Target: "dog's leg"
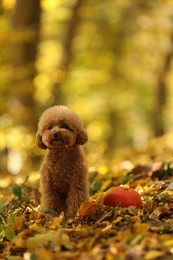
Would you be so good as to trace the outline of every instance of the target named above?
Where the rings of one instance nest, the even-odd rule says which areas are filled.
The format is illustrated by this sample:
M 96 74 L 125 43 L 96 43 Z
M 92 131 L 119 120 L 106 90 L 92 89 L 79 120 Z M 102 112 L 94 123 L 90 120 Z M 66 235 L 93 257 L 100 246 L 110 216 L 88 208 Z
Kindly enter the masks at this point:
M 41 199 L 40 211 L 45 212 L 43 211 L 51 210 L 54 215 L 59 215 L 61 212 L 66 210 L 66 206 L 64 202 L 60 196 L 54 194 L 50 194 L 46 193 L 47 194 L 42 194 Z
M 65 212 L 65 217 L 74 217 L 76 215 L 77 211 L 82 203 L 87 200 L 88 200 L 89 196 L 88 191 L 88 187 L 86 182 L 81 182 L 83 183 L 71 183 L 71 184 L 67 198 L 66 202 L 67 206 L 67 208 Z

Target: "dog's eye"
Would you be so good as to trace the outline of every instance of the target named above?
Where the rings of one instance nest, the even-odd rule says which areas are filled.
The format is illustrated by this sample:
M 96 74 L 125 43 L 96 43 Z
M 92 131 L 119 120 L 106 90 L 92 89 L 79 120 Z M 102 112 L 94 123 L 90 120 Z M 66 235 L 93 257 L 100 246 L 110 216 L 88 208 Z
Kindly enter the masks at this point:
M 46 129 L 50 130 L 54 127 L 50 126 Z
M 61 127 L 62 128 L 69 130 L 70 130 L 69 126 L 65 124 L 62 124 Z

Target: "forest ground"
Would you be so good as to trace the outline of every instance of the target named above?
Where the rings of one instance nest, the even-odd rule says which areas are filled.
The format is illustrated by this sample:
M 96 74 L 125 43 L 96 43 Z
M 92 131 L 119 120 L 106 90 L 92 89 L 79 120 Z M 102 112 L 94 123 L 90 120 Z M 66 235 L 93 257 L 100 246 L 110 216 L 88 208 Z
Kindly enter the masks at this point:
M 39 173 L 33 172 L 27 176 L 5 177 L 0 177 L 0 259 L 19 260 L 37 259 L 41 260 L 58 259 L 105 259 L 109 260 L 114 259 L 133 259 L 140 260 L 160 259 L 169 260 L 173 259 L 173 141 L 173 134 L 151 141 L 144 151 L 136 151 L 132 149 L 126 150 L 123 156 L 118 153 L 115 161 L 111 161 L 108 165 L 101 166 L 95 169 L 89 168 L 90 195 L 90 200 L 81 206 L 76 217 L 65 222 L 63 220 L 63 215 L 53 217 L 50 212 L 39 218 L 38 213 L 39 194 L 38 189 L 39 185 Z M 142 207 L 137 207 L 131 206 L 127 208 L 103 206 L 103 199 L 104 191 L 110 187 L 118 185 L 134 188 L 139 192 L 143 203 Z

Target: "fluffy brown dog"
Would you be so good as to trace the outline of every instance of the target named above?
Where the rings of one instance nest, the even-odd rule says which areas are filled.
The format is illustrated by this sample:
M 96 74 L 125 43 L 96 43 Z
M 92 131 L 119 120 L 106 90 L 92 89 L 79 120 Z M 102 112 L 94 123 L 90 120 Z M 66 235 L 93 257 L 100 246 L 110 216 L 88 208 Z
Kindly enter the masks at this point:
M 79 146 L 86 143 L 88 138 L 81 121 L 77 114 L 73 111 L 65 106 L 55 106 L 47 109 L 42 115 L 38 124 L 38 131 L 36 137 L 36 144 L 42 149 L 48 149 L 47 153 L 41 167 L 40 191 L 41 193 L 41 203 L 40 210 L 42 211 L 50 209 L 54 211 L 56 215 L 59 214 L 63 211 L 66 217 L 74 217 L 82 202 L 88 199 L 88 190 L 87 169 L 84 163 L 84 158 Z

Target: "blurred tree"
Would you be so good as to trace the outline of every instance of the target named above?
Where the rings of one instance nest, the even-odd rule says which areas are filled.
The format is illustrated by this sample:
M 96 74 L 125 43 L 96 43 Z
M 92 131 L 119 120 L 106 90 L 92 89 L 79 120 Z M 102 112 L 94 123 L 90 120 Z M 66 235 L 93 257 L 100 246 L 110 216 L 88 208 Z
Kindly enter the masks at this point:
M 156 136 L 160 136 L 166 133 L 165 124 L 164 113 L 168 95 L 166 79 L 167 76 L 169 71 L 170 71 L 172 59 L 173 57 L 173 30 L 170 35 L 170 45 L 168 50 L 165 54 L 165 57 L 163 57 L 163 63 L 162 67 L 159 72 L 157 85 L 156 86 L 156 97 L 154 106 L 153 125 L 153 131 L 155 135 Z
M 21 124 L 31 129 L 35 129 L 36 124 L 34 120 L 35 110 L 35 104 L 33 96 L 34 94 L 34 89 L 33 80 L 35 76 L 36 72 L 35 65 L 39 35 L 40 16 L 41 12 L 40 0 L 17 0 L 14 12 L 13 21 L 13 38 L 13 76 L 12 81 L 11 102 L 12 108 L 10 109 L 12 114 L 14 115 L 13 119 L 15 124 Z
M 3 12 L 2 0 L 0 0 L 0 14 L 4 13 Z
M 66 21 L 66 26 L 64 26 L 64 32 L 62 38 L 62 46 L 63 50 L 62 51 L 62 55 L 58 65 L 57 71 L 58 75 L 61 75 L 58 79 L 54 86 L 55 103 L 57 104 L 61 104 L 66 103 L 66 98 L 62 92 L 63 84 L 66 78 L 68 77 L 69 69 L 73 59 L 73 54 L 74 54 L 72 49 L 73 45 L 73 40 L 76 34 L 77 29 L 80 22 L 80 17 L 78 13 L 78 11 L 82 5 L 83 1 L 84 0 L 75 0 L 77 1 L 72 1 L 72 2 L 69 7 L 70 15 L 69 19 L 70 20 Z
M 6 151 L 6 155 L 3 160 L 6 164 L 8 171 L 15 174 L 19 173 L 22 169 L 26 169 L 30 165 L 32 154 L 32 134 L 35 133 L 37 120 L 35 103 L 34 98 L 34 94 L 35 90 L 33 82 L 36 72 L 35 64 L 37 53 L 37 48 L 39 37 L 39 30 L 41 9 L 40 0 L 16 0 L 16 2 L 12 19 L 13 29 L 11 33 L 12 36 L 10 40 L 11 46 L 12 62 L 12 74 L 10 70 L 11 81 L 4 87 L 8 90 L 7 109 L 8 113 L 7 122 L 7 126 L 9 123 L 8 136 L 6 131 L 4 130 L 5 138 L 6 136 L 4 147 L 1 152 Z M 5 120 L 2 116 L 2 123 L 4 124 Z

